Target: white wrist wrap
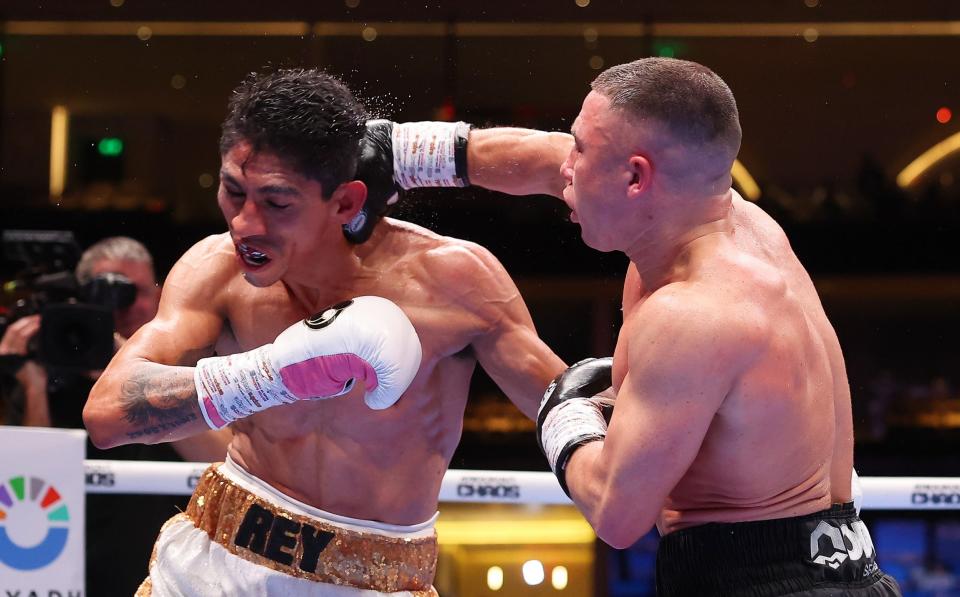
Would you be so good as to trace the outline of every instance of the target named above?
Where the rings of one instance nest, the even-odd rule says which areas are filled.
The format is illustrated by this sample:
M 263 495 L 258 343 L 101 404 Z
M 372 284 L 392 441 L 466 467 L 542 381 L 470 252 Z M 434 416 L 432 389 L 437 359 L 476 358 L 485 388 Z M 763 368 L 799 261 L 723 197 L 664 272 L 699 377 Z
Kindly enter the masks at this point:
M 425 121 L 421 122 L 399 123 L 394 125 L 392 133 L 394 168 L 394 181 L 405 190 L 420 187 L 462 187 L 467 185 L 465 174 L 457 169 L 456 149 L 458 136 L 463 137 L 468 127 L 464 122 L 446 122 Z
M 548 412 L 541 428 L 542 447 L 552 470 L 555 474 L 567 464 L 558 461 L 565 448 L 573 443 L 588 439 L 601 439 L 606 436 L 607 424 L 598 406 L 591 398 L 567 399 Z
M 279 404 L 294 402 L 298 400 L 286 390 L 268 356 L 269 344 L 251 351 L 219 357 L 201 359 L 195 367 L 194 378 L 202 414 L 210 428 L 219 429 L 238 419 L 246 417 L 254 413 Z

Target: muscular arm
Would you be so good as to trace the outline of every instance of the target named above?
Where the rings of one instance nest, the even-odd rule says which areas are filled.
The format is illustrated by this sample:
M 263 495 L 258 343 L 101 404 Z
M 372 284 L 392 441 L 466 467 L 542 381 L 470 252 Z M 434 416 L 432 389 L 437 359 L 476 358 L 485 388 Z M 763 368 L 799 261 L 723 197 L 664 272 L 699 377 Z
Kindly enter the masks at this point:
M 193 367 L 173 367 L 145 361 L 131 363 L 122 369 L 125 374 L 113 375 L 118 379 L 108 386 L 107 392 L 120 391 L 108 406 L 110 410 L 105 413 L 92 408 L 85 409 L 85 420 L 95 444 L 102 447 L 94 430 L 112 426 L 124 436 L 108 440 L 111 445 L 127 443 L 153 443 L 183 438 L 208 429 L 200 414 L 193 378 Z M 87 404 L 96 403 L 103 395 L 96 386 Z M 109 421 L 99 420 L 97 416 L 109 415 L 113 418 Z
M 516 406 L 529 418 L 534 419 L 545 388 L 566 366 L 538 336 L 528 310 L 515 284 L 498 260 L 483 247 L 465 242 L 443 265 L 449 270 L 454 287 L 470 289 L 457 298 L 467 309 L 480 319 L 482 331 L 473 339 L 472 345 L 479 363 Z
M 217 312 L 212 295 L 224 282 L 216 278 L 220 273 L 215 261 L 216 239 L 208 239 L 193 247 L 173 268 L 164 287 L 157 316 L 129 339 L 114 357 L 91 391 L 83 413 L 85 424 L 95 445 L 102 448 L 131 443 L 155 443 L 183 439 L 209 429 L 200 412 L 193 376 L 193 367 L 180 365 L 195 363 L 198 357 L 211 354 L 223 322 L 222 316 Z
M 513 195 L 545 194 L 560 197 L 566 183 L 560 173 L 560 167 L 573 148 L 573 137 L 568 134 L 555 132 L 551 133 L 527 129 L 501 127 L 489 129 L 475 129 L 471 131 L 468 144 L 468 173 L 471 184 Z
M 574 453 L 566 467 L 566 479 L 573 498 L 603 540 L 614 547 L 622 548 L 632 544 L 653 526 L 666 499 L 696 457 L 712 421 L 742 366 L 752 355 L 753 350 L 746 333 L 736 321 L 725 316 L 726 308 L 687 292 L 651 297 L 633 314 L 622 332 L 629 334 L 628 371 L 617 393 L 615 409 L 604 441 L 587 444 Z

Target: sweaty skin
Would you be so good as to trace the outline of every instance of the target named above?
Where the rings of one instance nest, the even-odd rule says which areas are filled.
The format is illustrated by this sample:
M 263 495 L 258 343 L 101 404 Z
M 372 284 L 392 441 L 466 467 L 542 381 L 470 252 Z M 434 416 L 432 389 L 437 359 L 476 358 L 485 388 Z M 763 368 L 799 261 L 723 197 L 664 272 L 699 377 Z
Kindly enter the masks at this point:
M 517 129 L 472 130 L 468 146 L 471 182 L 511 194 L 546 194 L 562 197 L 583 227 L 584 242 L 601 250 L 623 250 L 631 259 L 623 294 L 623 323 L 614 353 L 613 372 L 616 406 L 605 441 L 589 443 L 576 451 L 567 465 L 566 476 L 573 498 L 603 540 L 615 547 L 629 546 L 656 524 L 662 533 L 704 523 L 746 521 L 802 515 L 851 500 L 853 441 L 850 393 L 840 344 L 808 275 L 796 257 L 779 225 L 759 208 L 743 199 L 725 183 L 711 200 L 717 207 L 713 219 L 684 235 L 669 236 L 655 216 L 633 221 L 636 204 L 616 198 L 645 171 L 629 153 L 611 156 L 627 127 L 606 109 L 606 99 L 590 93 L 573 129 L 577 137 Z M 638 242 L 624 248 L 616 244 L 632 233 Z
M 128 341 L 92 391 L 84 414 L 94 442 L 105 447 L 124 443 L 168 441 L 205 430 L 193 382 L 193 365 L 199 357 L 249 350 L 270 342 L 289 325 L 343 300 L 362 295 L 382 295 L 399 305 L 414 324 L 423 346 L 422 365 L 411 386 L 393 407 L 376 411 L 364 405 L 360 387 L 344 396 L 275 407 L 233 423 L 229 454 L 243 468 L 291 497 L 338 515 L 403 525 L 422 523 L 436 512 L 439 487 L 459 439 L 470 380 L 478 361 L 527 417 L 534 417 L 544 387 L 565 365 L 537 337 L 530 315 L 513 282 L 492 254 L 475 244 L 437 235 L 411 224 L 385 218 L 364 245 L 347 245 L 339 229 L 361 206 L 338 191 L 330 201 L 322 201 L 315 183 L 302 178 L 270 154 L 252 154 L 244 143 L 224 156 L 219 200 L 232 232 L 204 239 L 188 251 L 173 268 L 164 286 L 158 316 Z M 271 256 L 269 264 L 257 268 L 240 259 L 237 242 Z
M 662 498 L 662 508 L 639 508 L 632 528 L 650 527 L 653 515 L 662 534 L 697 524 L 789 517 L 819 511 L 832 504 L 850 501 L 853 440 L 849 390 L 840 346 L 809 278 L 791 250 L 783 231 L 759 208 L 734 195 L 731 203 L 731 230 L 699 239 L 686 256 L 682 276 L 652 293 L 636 292 L 636 270 L 631 267 L 624 293 L 624 321 L 614 354 L 613 381 L 619 397 L 606 442 L 586 446 L 575 454 L 569 469 L 572 474 L 584 473 L 584 461 L 611 458 L 602 467 L 602 485 L 588 477 L 585 501 L 595 504 L 595 515 L 606 530 L 616 526 L 600 512 L 607 508 L 626 516 L 624 500 L 631 491 Z

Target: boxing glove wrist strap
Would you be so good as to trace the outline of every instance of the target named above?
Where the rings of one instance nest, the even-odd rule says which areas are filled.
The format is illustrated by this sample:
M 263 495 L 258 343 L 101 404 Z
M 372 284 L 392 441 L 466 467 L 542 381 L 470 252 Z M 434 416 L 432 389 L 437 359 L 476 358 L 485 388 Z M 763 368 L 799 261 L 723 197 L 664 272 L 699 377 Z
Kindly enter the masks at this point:
M 194 372 L 194 379 L 203 416 L 210 428 L 219 429 L 238 419 L 278 404 L 292 402 L 297 399 L 286 391 L 269 359 L 269 344 L 252 351 L 219 357 L 204 358 L 197 362 Z
M 221 357 L 213 357 L 199 360 L 194 371 L 194 379 L 201 411 L 209 427 L 219 430 L 234 421 L 275 406 L 301 400 L 289 391 L 270 357 L 272 346 L 268 344 L 250 351 Z M 352 389 L 355 379 L 351 378 L 344 383 L 342 388 L 322 397 L 333 397 L 343 395 Z
M 402 188 L 407 190 L 420 187 L 464 187 L 469 185 L 467 165 L 467 142 L 470 125 L 463 122 L 444 122 L 425 121 L 421 122 L 399 123 L 395 124 L 392 131 L 392 138 L 395 182 Z
M 601 441 L 606 437 L 607 425 L 599 405 L 589 398 L 572 398 L 559 403 L 546 414 L 540 429 L 541 447 L 553 472 L 557 477 L 564 492 L 570 495 L 565 478 L 565 468 L 572 454 L 582 445 L 595 441 Z

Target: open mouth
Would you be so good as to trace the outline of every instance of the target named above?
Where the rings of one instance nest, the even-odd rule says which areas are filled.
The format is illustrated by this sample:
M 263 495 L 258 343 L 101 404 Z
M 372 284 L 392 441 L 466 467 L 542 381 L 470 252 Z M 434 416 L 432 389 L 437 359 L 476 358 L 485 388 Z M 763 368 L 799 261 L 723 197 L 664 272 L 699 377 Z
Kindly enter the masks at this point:
M 562 200 L 570 210 L 568 218 L 572 223 L 579 223 L 579 219 L 574 208 L 575 204 L 574 190 L 573 187 L 572 182 L 568 182 L 562 192 Z
M 238 254 L 243 262 L 249 266 L 255 268 L 264 266 L 270 261 L 270 257 L 265 253 L 249 246 L 243 243 L 238 243 L 236 246 Z

